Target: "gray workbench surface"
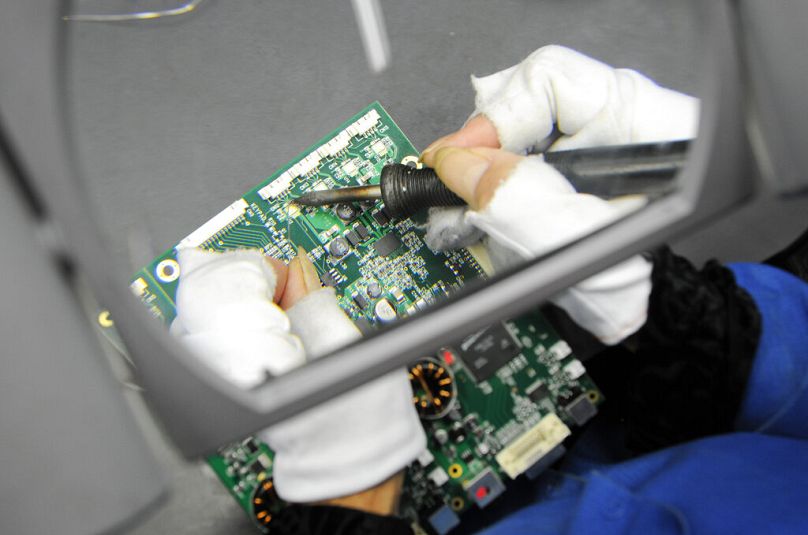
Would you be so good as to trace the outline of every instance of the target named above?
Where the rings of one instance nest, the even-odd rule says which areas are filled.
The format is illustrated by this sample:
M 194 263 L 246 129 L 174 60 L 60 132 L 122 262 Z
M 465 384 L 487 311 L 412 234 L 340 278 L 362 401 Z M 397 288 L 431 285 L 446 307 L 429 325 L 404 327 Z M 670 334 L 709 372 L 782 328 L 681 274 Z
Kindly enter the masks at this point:
M 474 108 L 469 74 L 484 75 L 514 64 L 540 45 L 554 43 L 571 46 L 614 65 L 640 69 L 662 84 L 691 93 L 698 89 L 694 29 L 686 2 L 623 0 L 437 0 L 430 2 L 403 0 L 382 2 L 392 46 L 392 66 L 380 76 L 369 73 L 349 1 L 275 0 L 208 0 L 197 13 L 176 19 L 129 23 L 73 23 L 70 28 L 70 100 L 80 164 L 110 243 L 109 254 L 125 256 L 133 270 L 163 251 L 367 104 L 379 99 L 419 148 L 459 126 Z M 156 443 L 174 490 L 166 506 L 133 532 L 140 534 L 169 533 L 253 533 L 251 525 L 222 486 L 204 476 L 201 467 L 183 461 L 157 436 Z M 799 205 L 776 206 L 769 202 L 769 225 L 758 225 L 749 213 L 743 223 L 746 239 L 737 238 L 736 222 L 725 223 L 682 244 L 684 250 L 698 257 L 711 250 L 730 258 L 752 258 L 788 241 L 783 232 L 798 212 Z

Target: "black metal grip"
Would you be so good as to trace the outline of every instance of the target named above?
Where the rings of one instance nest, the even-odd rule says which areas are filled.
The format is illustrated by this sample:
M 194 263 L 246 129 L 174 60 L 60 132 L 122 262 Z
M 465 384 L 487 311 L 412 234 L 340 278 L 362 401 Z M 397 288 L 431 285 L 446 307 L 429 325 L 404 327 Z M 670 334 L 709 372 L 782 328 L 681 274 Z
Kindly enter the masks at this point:
M 382 169 L 380 182 L 382 197 L 385 205 L 391 216 L 398 218 L 407 217 L 425 208 L 436 206 L 452 206 L 467 204 L 442 183 L 433 169 L 429 168 L 416 169 L 402 164 L 389 164 Z

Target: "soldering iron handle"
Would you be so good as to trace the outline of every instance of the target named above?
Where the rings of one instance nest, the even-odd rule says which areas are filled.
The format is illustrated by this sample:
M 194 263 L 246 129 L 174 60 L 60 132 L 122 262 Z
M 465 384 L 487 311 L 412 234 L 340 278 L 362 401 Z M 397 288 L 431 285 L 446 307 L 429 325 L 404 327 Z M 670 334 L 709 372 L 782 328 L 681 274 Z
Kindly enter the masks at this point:
M 401 164 L 388 164 L 382 170 L 380 182 L 382 198 L 387 209 L 393 217 L 400 218 L 407 217 L 423 209 L 436 206 L 461 206 L 467 204 L 463 200 L 445 186 L 433 169 L 429 168 L 418 169 Z
M 578 192 L 596 195 L 603 198 L 611 198 L 625 195 L 638 194 L 656 196 L 669 192 L 675 184 L 674 179 L 685 163 L 690 140 L 599 147 L 547 152 L 543 153 L 544 161 L 558 170 L 573 186 Z
M 684 165 L 690 140 L 588 148 L 543 153 L 544 160 L 558 170 L 573 186 L 578 192 L 595 195 L 606 199 L 626 195 L 639 194 L 654 197 L 670 192 L 675 184 L 674 178 Z M 431 168 L 416 169 L 402 164 L 389 164 L 382 169 L 380 184 L 382 197 L 387 208 L 393 217 L 405 218 L 427 207 L 465 205 L 464 201 L 448 189 Z

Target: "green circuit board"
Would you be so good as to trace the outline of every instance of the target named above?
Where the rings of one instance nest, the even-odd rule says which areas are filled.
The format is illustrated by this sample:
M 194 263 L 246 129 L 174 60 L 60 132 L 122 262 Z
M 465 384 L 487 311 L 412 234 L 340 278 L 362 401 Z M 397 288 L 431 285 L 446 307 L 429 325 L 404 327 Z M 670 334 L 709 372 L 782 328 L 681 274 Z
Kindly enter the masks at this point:
M 486 277 L 479 261 L 468 249 L 436 254 L 423 243 L 423 219 L 392 220 L 381 203 L 304 209 L 288 201 L 313 189 L 378 183 L 382 166 L 395 161 L 418 166 L 418 153 L 380 104 L 374 102 L 138 272 L 130 286 L 157 318 L 169 325 L 175 315 L 174 298 L 181 273 L 176 258 L 176 247 L 195 247 L 219 251 L 244 248 L 258 249 L 276 258 L 291 259 L 302 246 L 316 267 L 325 285 L 334 287 L 340 304 L 363 332 L 422 311 L 474 278 Z M 537 311 L 515 319 L 497 323 L 450 346 L 439 348 L 410 367 L 413 401 L 422 418 L 430 446 L 408 469 L 400 512 L 425 533 L 447 533 L 461 521 L 463 512 L 472 507 L 486 507 L 506 491 L 508 481 L 523 474 L 535 475 L 561 455 L 564 438 L 594 415 L 602 396 L 568 346 Z M 272 486 L 273 455 L 268 446 L 252 436 L 241 441 L 224 447 L 207 462 L 259 529 L 271 533 L 272 517 L 283 506 Z

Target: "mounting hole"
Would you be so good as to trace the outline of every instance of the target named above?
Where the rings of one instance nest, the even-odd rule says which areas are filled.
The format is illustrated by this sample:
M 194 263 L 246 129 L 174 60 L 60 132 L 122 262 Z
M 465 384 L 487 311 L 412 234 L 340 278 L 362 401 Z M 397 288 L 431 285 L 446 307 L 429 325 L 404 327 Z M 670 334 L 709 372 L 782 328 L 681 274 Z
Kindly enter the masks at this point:
M 450 501 L 450 507 L 455 511 L 460 511 L 464 508 L 465 503 L 464 499 L 460 497 L 453 497 Z
M 594 390 L 591 390 L 587 392 L 587 396 L 590 402 L 595 403 L 599 401 L 600 400 L 600 396 L 599 392 Z
M 179 277 L 180 273 L 179 265 L 176 260 L 168 258 L 170 259 L 165 259 L 158 263 L 155 269 L 155 275 L 160 282 L 167 283 L 176 281 Z
M 462 476 L 463 474 L 463 469 L 461 465 L 456 463 L 455 463 L 448 467 L 448 473 L 451 477 L 456 479 Z

